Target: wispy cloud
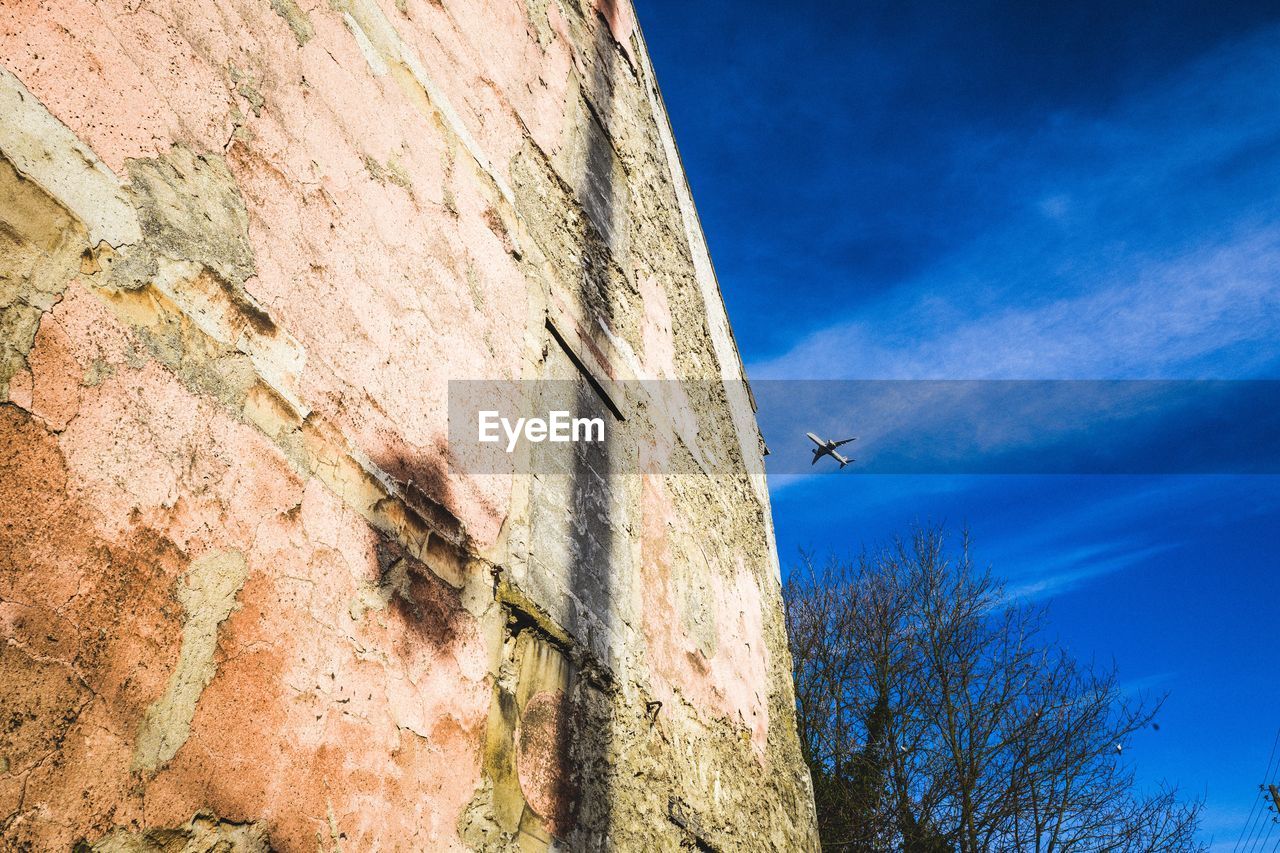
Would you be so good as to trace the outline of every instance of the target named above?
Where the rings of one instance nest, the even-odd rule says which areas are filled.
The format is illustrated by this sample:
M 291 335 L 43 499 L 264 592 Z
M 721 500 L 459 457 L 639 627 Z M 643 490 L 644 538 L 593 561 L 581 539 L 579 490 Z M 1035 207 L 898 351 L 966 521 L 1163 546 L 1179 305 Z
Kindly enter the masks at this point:
M 1153 673 L 1125 681 L 1120 684 L 1120 691 L 1128 696 L 1139 697 L 1158 688 L 1162 688 L 1179 676 L 1177 671 L 1170 670 Z
M 1056 553 L 1052 559 L 1035 567 L 1027 574 L 1035 574 L 1030 579 L 1015 583 L 1006 588 L 1005 599 L 1011 601 L 1034 601 L 1053 597 L 1073 590 L 1089 581 L 1119 572 L 1148 560 L 1171 549 L 1173 545 L 1163 544 L 1135 547 L 1123 542 L 1099 543 Z
M 1055 114 L 1031 138 L 974 140 L 971 144 L 1008 152 L 1010 172 L 1027 176 L 1011 191 L 1023 194 L 1022 217 L 1002 224 L 901 287 L 801 340 L 788 353 L 750 367 L 754 378 L 1025 378 L 1238 377 L 1263 375 L 1280 363 L 1280 198 L 1258 186 L 1280 170 L 1280 62 L 1276 62 L 1277 31 L 1198 62 L 1158 90 L 1137 94 L 1104 118 Z
M 814 467 L 805 432 L 839 440 L 856 434 L 859 442 L 843 449 L 856 455 L 857 471 L 868 474 L 937 473 L 1280 473 L 1280 450 L 1272 439 L 1280 429 L 1280 381 L 1090 380 L 761 380 L 753 384 L 762 432 L 773 451 L 767 464 L 771 474 L 835 473 L 829 462 Z
M 1173 259 L 1151 262 L 1129 258 L 1125 269 L 1086 293 L 1035 307 L 1011 306 L 968 319 L 960 316 L 957 308 L 927 295 L 900 309 L 877 306 L 862 317 L 814 333 L 781 358 L 752 367 L 751 375 L 758 378 L 953 378 L 976 379 L 1031 378 L 1197 378 L 1250 376 L 1272 364 L 1277 355 L 1276 336 L 1280 329 L 1280 226 L 1256 228 L 1226 243 L 1192 249 Z M 1245 362 L 1221 363 L 1211 358 L 1215 353 L 1247 345 L 1259 347 Z
M 1120 573 L 1174 552 L 1185 543 L 1164 533 L 1158 538 L 1136 534 L 1143 526 L 1134 522 L 1159 502 L 1198 502 L 1196 484 L 1183 480 L 1135 481 L 1127 488 L 1118 489 L 1104 499 L 1084 502 L 1069 510 L 1039 520 L 1019 532 L 1002 538 L 984 551 L 1008 582 L 1005 595 L 1008 600 L 1037 601 L 1078 590 L 1087 584 Z
M 1252 810 L 1246 806 L 1225 806 L 1210 802 L 1205 809 L 1201 825 L 1202 835 L 1211 838 L 1209 853 L 1237 853 L 1241 848 L 1241 841 L 1246 826 L 1251 824 L 1256 832 L 1258 805 Z

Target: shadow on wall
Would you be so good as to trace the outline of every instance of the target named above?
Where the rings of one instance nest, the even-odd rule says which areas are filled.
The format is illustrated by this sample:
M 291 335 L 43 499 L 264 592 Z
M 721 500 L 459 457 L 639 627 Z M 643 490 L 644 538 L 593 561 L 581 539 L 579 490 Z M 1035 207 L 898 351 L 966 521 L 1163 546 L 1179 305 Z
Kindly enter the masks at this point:
M 603 625 L 600 645 L 609 646 L 614 628 L 614 519 L 611 468 L 616 450 L 611 444 L 615 430 L 606 429 L 604 442 L 572 444 L 575 451 L 570 477 L 572 547 L 569 589 Z M 570 747 L 571 766 L 578 772 L 580 840 L 586 850 L 608 850 L 614 815 L 612 805 L 616 770 L 610 758 L 615 736 L 610 685 L 592 684 L 588 678 L 578 678 L 574 693 L 574 727 Z M 617 15 L 616 0 L 598 0 L 591 82 L 584 94 L 595 108 L 591 118 L 599 122 L 598 132 L 590 133 L 579 193 L 586 193 L 583 204 L 601 239 L 611 250 L 619 243 L 617 211 L 626 189 L 614 185 L 614 157 L 609 134 L 614 99 L 612 73 L 619 57 L 607 23 Z M 582 288 L 579 294 L 581 316 L 614 327 L 614 300 L 606 260 L 599 269 L 593 265 L 612 253 L 583 252 Z M 579 380 L 574 412 L 598 410 L 601 402 L 593 385 Z
M 614 527 L 624 507 L 610 477 L 619 450 L 613 428 L 605 429 L 605 440 L 541 448 L 554 475 L 533 480 L 532 487 L 530 564 L 549 574 L 532 580 L 532 586 L 563 597 L 551 620 L 535 601 L 508 600 L 504 672 L 495 691 L 485 760 L 494 785 L 493 809 L 499 823 L 533 850 L 557 840 L 583 852 L 614 847 L 616 689 L 607 666 L 615 632 L 618 537 Z M 614 326 L 618 247 L 626 242 L 620 231 L 618 165 L 608 129 L 613 110 L 613 74 L 621 57 L 607 22 L 617 11 L 612 0 L 581 4 L 592 39 L 576 111 L 582 123 L 572 130 L 581 134 L 573 193 L 583 216 L 577 218 L 576 269 L 563 268 L 564 285 L 574 286 L 579 335 L 600 336 L 600 324 Z M 543 362 L 544 378 L 574 380 L 546 383 L 540 406 L 618 419 L 618 413 L 606 404 L 572 347 L 549 323 L 544 340 L 550 354 Z

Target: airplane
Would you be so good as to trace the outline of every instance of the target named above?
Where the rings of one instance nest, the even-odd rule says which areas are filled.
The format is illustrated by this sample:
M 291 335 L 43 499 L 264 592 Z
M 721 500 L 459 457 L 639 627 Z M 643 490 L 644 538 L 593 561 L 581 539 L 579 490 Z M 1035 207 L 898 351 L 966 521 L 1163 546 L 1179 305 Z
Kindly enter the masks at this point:
M 835 451 L 838 447 L 857 440 L 855 437 L 837 441 L 825 441 L 810 431 L 806 436 L 816 444 L 817 448 L 813 450 L 813 458 L 811 464 L 815 464 L 822 456 L 829 455 L 839 462 L 839 467 L 843 468 L 850 462 L 855 460 L 843 456 Z

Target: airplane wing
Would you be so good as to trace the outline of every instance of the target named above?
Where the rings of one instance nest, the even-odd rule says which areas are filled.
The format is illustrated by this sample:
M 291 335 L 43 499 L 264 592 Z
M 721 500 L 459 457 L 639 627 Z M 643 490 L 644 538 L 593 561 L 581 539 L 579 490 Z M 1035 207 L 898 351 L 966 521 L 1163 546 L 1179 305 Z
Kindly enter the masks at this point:
M 855 436 L 854 438 L 850 438 L 842 440 L 835 442 L 835 446 L 840 446 L 858 440 Z
M 810 432 L 805 434 L 810 440 L 820 447 L 824 447 L 824 442 L 820 439 L 814 434 L 814 433 Z

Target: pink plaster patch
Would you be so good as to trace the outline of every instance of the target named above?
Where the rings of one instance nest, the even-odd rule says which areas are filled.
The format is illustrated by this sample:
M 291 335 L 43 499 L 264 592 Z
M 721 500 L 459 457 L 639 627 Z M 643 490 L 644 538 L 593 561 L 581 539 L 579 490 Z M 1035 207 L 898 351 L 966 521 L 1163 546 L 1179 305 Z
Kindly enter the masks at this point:
M 763 607 L 759 586 L 739 557 L 729 580 L 716 573 L 711 578 L 716 608 L 716 623 L 720 633 L 717 652 L 710 662 L 712 681 L 722 698 L 722 706 L 735 712 L 739 721 L 751 731 L 752 742 L 759 755 L 764 755 L 768 732 L 768 706 L 764 692 L 768 683 L 769 656 L 763 633 Z
M 71 353 L 71 341 L 54 314 L 48 314 L 42 318 L 33 348 L 28 357 L 33 383 L 30 410 L 45 421 L 53 431 L 62 431 L 79 410 L 80 402 L 79 386 L 84 370 Z
M 597 12 L 606 22 L 613 38 L 626 54 L 634 67 L 635 61 L 630 42 L 631 36 L 635 28 L 635 21 L 630 2 L 626 0 L 594 0 L 593 4 Z
M 673 322 L 665 289 L 655 275 L 644 275 L 640 280 L 641 303 L 644 309 L 642 332 L 643 362 L 647 375 L 641 378 L 672 379 L 677 377 L 675 366 L 675 344 L 672 331 Z
M 677 515 L 660 477 L 644 476 L 642 490 L 643 521 L 641 558 L 643 626 L 657 688 L 664 701 L 674 700 L 673 690 L 712 717 L 724 717 L 748 730 L 758 759 L 763 762 L 767 742 L 769 714 L 765 687 L 768 682 L 769 659 L 763 636 L 763 606 L 758 583 L 740 560 L 732 566 L 710 566 L 712 609 L 718 640 L 715 652 L 708 659 L 682 628 L 679 615 L 680 599 L 673 585 L 669 530 L 688 527 L 689 522 Z
M 29 411 L 32 407 L 33 379 L 29 370 L 24 368 L 11 377 L 9 385 L 9 399 L 17 405 Z
M 517 773 L 521 790 L 529 806 L 543 819 L 548 830 L 557 837 L 563 837 L 571 828 L 571 814 L 574 797 L 572 785 L 568 775 L 568 747 L 570 731 L 570 712 L 565 693 L 543 691 L 530 698 L 521 715 L 520 725 L 516 733 Z
M 76 360 L 87 369 L 98 362 L 102 368 L 112 372 L 124 364 L 137 345 L 133 342 L 115 314 L 79 280 L 73 280 L 67 288 L 60 302 L 52 309 L 51 314 L 65 332 L 69 350 Z
M 184 32 L 174 21 L 188 21 L 194 26 L 200 20 L 217 20 L 222 10 L 209 3 L 204 9 L 174 0 L 140 5 L 122 0 L 17 0 L 0 10 L 0 55 L 7 66 L 50 111 L 73 131 L 118 175 L 124 176 L 126 158 L 155 156 L 168 148 L 169 139 L 185 139 L 204 149 L 221 148 L 229 131 L 230 90 L 217 63 L 232 59 L 232 50 L 225 50 L 225 59 L 199 50 L 205 32 Z
M 87 501 L 100 507 L 103 520 L 121 532 L 135 524 L 129 517 L 134 510 L 173 507 L 179 496 L 180 467 L 185 458 L 183 434 L 206 419 L 208 413 L 200 413 L 198 402 L 180 385 L 175 377 L 157 364 L 150 363 L 140 371 L 120 371 L 95 387 L 83 389 L 79 416 L 63 431 L 60 442 L 69 467 L 84 477 L 69 488 L 93 498 Z

